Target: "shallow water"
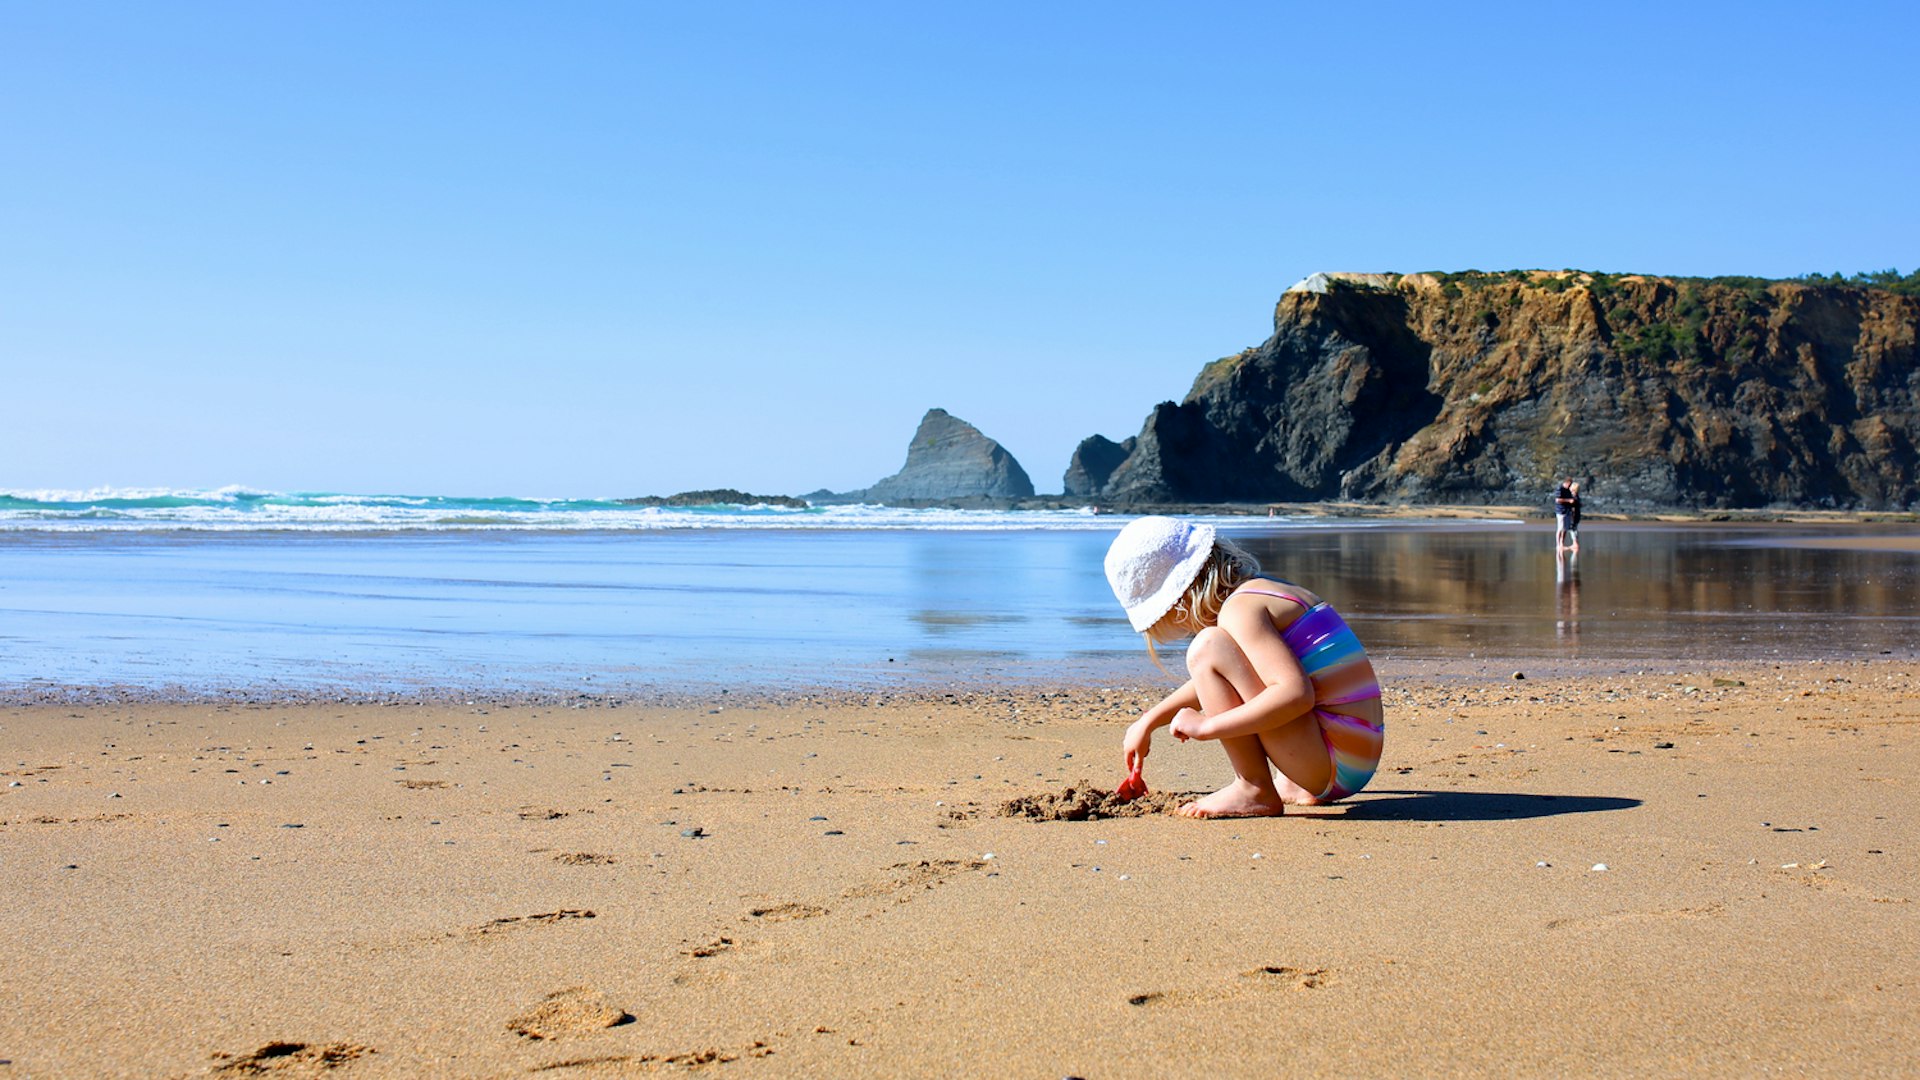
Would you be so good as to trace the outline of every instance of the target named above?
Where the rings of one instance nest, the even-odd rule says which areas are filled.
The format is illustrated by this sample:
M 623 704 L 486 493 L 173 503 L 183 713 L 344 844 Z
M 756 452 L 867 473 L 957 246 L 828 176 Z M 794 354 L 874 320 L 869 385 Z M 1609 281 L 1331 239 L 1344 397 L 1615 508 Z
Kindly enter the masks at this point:
M 754 529 L 647 532 L 211 533 L 12 533 L 0 536 L 0 692 L 55 686 L 250 690 L 581 692 L 962 682 L 1159 681 L 1100 576 L 1109 530 Z M 1343 610 L 1386 671 L 1397 661 L 1614 662 L 1626 667 L 1684 661 L 1912 655 L 1920 645 L 1920 554 L 1788 546 L 1789 538 L 1834 533 L 1804 526 L 1588 527 L 1579 559 L 1556 562 L 1549 526 L 1340 523 L 1271 525 L 1262 519 L 1230 519 L 1222 525 L 1261 557 L 1273 574 L 1311 587 Z

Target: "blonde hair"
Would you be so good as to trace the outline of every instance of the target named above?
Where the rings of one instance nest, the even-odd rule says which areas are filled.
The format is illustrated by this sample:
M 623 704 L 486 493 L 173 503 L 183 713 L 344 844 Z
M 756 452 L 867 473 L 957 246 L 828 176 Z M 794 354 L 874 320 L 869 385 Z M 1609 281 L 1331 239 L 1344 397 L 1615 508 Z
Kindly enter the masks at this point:
M 1210 627 L 1217 624 L 1220 611 L 1225 602 L 1239 586 L 1261 575 L 1261 565 L 1251 554 L 1228 540 L 1216 539 L 1207 559 L 1184 594 L 1164 615 L 1143 633 L 1150 654 L 1157 666 L 1161 664 L 1155 646 L 1171 642 L 1192 633 L 1195 627 Z

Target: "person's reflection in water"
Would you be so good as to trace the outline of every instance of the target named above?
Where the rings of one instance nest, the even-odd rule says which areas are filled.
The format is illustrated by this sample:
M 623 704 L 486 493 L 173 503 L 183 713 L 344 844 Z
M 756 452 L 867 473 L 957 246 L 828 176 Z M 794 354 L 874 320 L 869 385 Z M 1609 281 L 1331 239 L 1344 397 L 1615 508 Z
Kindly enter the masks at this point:
M 1555 554 L 1556 572 L 1556 636 L 1565 640 L 1578 642 L 1579 601 L 1578 550 L 1557 549 Z

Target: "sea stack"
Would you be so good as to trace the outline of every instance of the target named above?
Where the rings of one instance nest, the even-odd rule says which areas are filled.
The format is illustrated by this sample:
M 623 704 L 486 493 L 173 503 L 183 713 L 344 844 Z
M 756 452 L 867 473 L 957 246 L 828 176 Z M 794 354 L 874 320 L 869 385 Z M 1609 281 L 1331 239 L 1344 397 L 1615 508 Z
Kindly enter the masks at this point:
M 974 498 L 1011 499 L 1032 497 L 1035 491 L 1027 473 L 1009 452 L 970 424 L 947 413 L 944 409 L 932 408 L 925 414 L 909 445 L 904 468 L 861 492 L 844 493 L 877 502 L 920 502 Z
M 1063 493 L 1070 497 L 1091 497 L 1099 495 L 1107 486 L 1115 469 L 1132 454 L 1137 444 L 1137 439 L 1132 436 L 1119 443 L 1097 434 L 1084 439 L 1075 449 L 1063 479 Z

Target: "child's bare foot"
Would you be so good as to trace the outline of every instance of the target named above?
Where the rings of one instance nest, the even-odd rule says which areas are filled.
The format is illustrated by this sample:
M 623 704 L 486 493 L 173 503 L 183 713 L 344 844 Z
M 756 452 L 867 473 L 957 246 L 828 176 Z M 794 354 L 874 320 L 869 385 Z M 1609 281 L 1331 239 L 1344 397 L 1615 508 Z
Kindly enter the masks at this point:
M 1261 790 L 1253 784 L 1241 779 L 1237 779 L 1219 791 L 1179 807 L 1177 813 L 1194 818 L 1281 816 L 1284 811 L 1284 805 L 1278 792 Z

